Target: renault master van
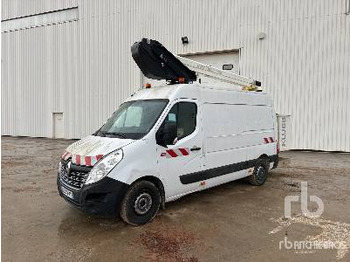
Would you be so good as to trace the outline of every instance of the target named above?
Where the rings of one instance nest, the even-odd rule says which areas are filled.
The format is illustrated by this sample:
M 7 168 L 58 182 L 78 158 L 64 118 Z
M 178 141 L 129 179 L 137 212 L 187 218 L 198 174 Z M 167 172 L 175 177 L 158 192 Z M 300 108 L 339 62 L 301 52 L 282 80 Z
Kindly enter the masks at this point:
M 230 87 L 226 82 L 222 85 L 212 86 L 198 83 L 197 79 L 192 79 L 197 75 L 157 42 L 153 40 L 143 40 L 134 44 L 133 57 L 145 75 L 150 76 L 147 70 L 151 71 L 154 79 L 162 78 L 167 80 L 167 84 L 155 87 L 143 88 L 127 99 L 113 114 L 102 127 L 93 134 L 74 143 L 65 150 L 59 163 L 57 182 L 60 195 L 71 204 L 90 213 L 119 215 L 126 222 L 133 225 L 140 225 L 146 223 L 154 218 L 160 207 L 164 207 L 166 202 L 172 201 L 188 194 L 246 177 L 252 185 L 259 186 L 265 183 L 269 169 L 276 167 L 278 162 L 278 147 L 276 139 L 276 116 L 271 99 L 263 92 L 241 90 L 243 85 L 233 82 Z M 153 53 L 152 44 L 157 44 L 163 55 L 161 59 L 171 66 L 176 64 L 174 74 L 165 68 L 167 76 L 140 65 L 136 56 L 141 54 L 142 45 L 150 45 Z M 145 51 L 144 60 L 151 54 Z

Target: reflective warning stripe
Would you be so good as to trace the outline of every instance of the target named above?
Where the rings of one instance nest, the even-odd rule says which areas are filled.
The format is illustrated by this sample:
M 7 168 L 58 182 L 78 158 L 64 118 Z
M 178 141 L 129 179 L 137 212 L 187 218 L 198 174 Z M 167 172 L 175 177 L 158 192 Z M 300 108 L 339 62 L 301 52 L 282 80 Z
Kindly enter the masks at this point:
M 72 158 L 76 160 L 73 162 L 73 160 L 71 161 L 77 165 L 81 165 L 81 156 L 79 155 L 74 155 L 76 156 Z
M 71 157 L 73 159 L 71 160 L 73 164 L 84 166 L 93 166 L 104 156 L 101 154 L 94 156 L 82 156 L 78 154 L 73 155 L 69 152 L 66 151 L 62 156 L 62 159 L 67 160 Z
M 86 156 L 85 159 L 85 165 L 87 166 L 91 166 L 91 156 Z
M 167 152 L 162 152 L 161 155 L 162 157 L 165 156 L 168 158 L 172 158 L 186 156 L 190 154 L 190 152 L 188 148 L 180 148 L 176 149 L 170 149 L 165 151 Z
M 96 162 L 100 160 L 103 156 L 104 155 L 100 154 L 96 156 Z
M 189 153 L 188 149 L 184 148 L 179 148 L 180 152 L 185 156 L 190 154 Z
M 265 143 L 273 143 L 274 141 L 273 137 L 265 137 L 263 138 Z
M 176 157 L 179 155 L 174 151 L 176 150 L 168 150 L 166 151 L 167 153 L 167 158 L 168 156 L 171 157 Z
M 62 156 L 61 158 L 65 160 L 69 159 L 72 155 L 71 154 L 70 152 L 66 151 L 65 151 Z

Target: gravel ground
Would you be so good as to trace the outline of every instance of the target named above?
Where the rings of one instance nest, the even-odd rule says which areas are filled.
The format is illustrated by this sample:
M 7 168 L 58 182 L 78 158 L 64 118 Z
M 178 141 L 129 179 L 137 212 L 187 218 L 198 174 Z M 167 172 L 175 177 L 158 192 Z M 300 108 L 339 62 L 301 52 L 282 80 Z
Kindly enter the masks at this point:
M 56 184 L 57 163 L 63 151 L 72 141 L 35 138 L 24 138 L 2 137 L 1 187 L 2 191 L 2 261 L 189 261 L 350 261 L 350 154 L 332 153 L 302 152 L 293 151 L 281 153 L 282 159 L 279 168 L 272 171 L 265 185 L 261 187 L 253 187 L 241 180 L 187 196 L 166 206 L 151 223 L 140 227 L 132 227 L 115 218 L 92 217 L 69 206 L 57 193 Z M 320 218 L 308 218 L 301 215 L 300 203 L 292 204 L 292 218 L 288 219 L 284 218 L 284 197 L 291 195 L 300 195 L 300 184 L 303 180 L 308 182 L 308 194 L 317 196 L 323 200 L 324 212 Z M 288 241 L 324 241 L 321 243 L 339 243 L 331 249 L 304 248 L 300 249 L 288 249 Z M 309 203 L 308 209 L 315 212 L 317 205 L 313 203 Z

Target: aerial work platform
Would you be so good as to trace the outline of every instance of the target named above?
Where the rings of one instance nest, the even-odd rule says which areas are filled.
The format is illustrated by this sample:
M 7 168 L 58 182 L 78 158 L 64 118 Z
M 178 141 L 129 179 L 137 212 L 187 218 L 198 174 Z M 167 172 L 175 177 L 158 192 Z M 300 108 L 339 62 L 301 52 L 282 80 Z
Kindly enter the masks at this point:
M 256 90 L 255 87 L 260 86 L 260 82 L 248 77 L 243 76 L 238 74 L 213 67 L 213 66 L 197 62 L 193 60 L 174 55 L 161 44 L 158 41 L 144 38 L 139 42 L 137 42 L 132 45 L 131 50 L 133 58 L 141 70 L 145 77 L 157 80 L 166 80 L 169 84 L 180 83 L 192 83 L 197 81 L 201 82 L 199 77 L 203 76 L 214 79 L 218 81 L 239 86 L 244 89 L 249 90 L 249 87 Z

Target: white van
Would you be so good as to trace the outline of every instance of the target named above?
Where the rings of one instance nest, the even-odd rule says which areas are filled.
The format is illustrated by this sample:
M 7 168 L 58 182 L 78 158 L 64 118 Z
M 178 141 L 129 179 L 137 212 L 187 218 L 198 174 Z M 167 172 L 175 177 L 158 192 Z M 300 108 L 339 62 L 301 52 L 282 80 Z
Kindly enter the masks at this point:
M 264 184 L 269 169 L 277 166 L 278 158 L 276 116 L 271 99 L 263 92 L 243 91 L 228 87 L 214 87 L 196 83 L 173 84 L 141 89 L 123 103 L 101 128 L 92 135 L 84 138 L 68 147 L 62 156 L 59 166 L 57 182 L 60 195 L 70 203 L 90 213 L 107 214 L 119 214 L 123 220 L 132 225 L 141 225 L 153 219 L 160 207 L 164 207 L 166 202 L 172 201 L 190 193 L 205 189 L 241 178 L 247 177 L 250 183 L 258 186 Z

